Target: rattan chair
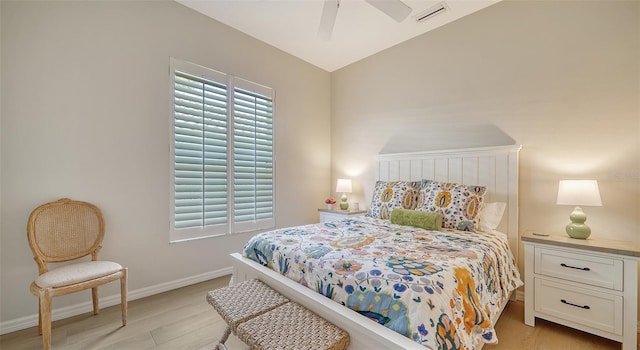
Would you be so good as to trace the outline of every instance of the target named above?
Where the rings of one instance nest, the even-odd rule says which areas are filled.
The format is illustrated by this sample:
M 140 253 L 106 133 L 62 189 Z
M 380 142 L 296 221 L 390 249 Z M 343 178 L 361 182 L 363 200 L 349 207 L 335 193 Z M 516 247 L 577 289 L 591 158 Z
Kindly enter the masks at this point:
M 30 291 L 39 298 L 39 332 L 43 337 L 43 348 L 47 350 L 51 348 L 51 298 L 91 288 L 94 314 L 99 314 L 98 295 L 98 286 L 120 279 L 121 291 L 122 325 L 126 325 L 127 311 L 127 269 L 116 262 L 98 261 L 98 255 L 105 232 L 104 220 L 100 209 L 92 204 L 65 198 L 39 206 L 30 215 L 27 227 L 28 241 L 39 270 L 39 277 L 30 285 Z M 49 270 L 47 264 L 55 262 L 64 262 L 81 258 L 91 255 L 91 260 L 71 263 Z

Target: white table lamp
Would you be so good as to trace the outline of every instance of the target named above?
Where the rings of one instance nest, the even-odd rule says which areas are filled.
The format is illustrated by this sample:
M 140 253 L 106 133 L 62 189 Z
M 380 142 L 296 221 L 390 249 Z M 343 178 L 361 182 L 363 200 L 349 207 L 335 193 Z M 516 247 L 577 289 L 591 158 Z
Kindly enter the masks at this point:
M 596 180 L 560 180 L 559 185 L 557 199 L 557 205 L 577 205 L 570 216 L 571 222 L 566 227 L 566 231 L 569 236 L 573 238 L 584 239 L 588 238 L 591 233 L 591 229 L 583 223 L 588 219 L 580 206 L 602 206 L 598 184 Z
M 336 188 L 336 192 L 341 193 L 339 192 L 343 193 L 340 200 L 340 209 L 343 210 L 347 210 L 349 206 L 349 205 L 347 201 L 347 193 L 351 193 L 352 191 L 352 183 L 350 179 L 338 179 L 337 182 Z

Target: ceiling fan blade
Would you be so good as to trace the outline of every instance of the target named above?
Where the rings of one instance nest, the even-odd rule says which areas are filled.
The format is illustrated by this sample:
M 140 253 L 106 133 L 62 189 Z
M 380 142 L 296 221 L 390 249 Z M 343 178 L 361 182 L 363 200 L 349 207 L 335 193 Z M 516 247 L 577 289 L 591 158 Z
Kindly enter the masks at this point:
M 337 15 L 339 6 L 339 0 L 325 0 L 319 26 L 318 35 L 322 40 L 329 40 L 331 37 L 333 29 Z
M 366 0 L 368 3 L 389 16 L 398 22 L 401 22 L 408 17 L 412 10 L 408 5 L 399 0 Z

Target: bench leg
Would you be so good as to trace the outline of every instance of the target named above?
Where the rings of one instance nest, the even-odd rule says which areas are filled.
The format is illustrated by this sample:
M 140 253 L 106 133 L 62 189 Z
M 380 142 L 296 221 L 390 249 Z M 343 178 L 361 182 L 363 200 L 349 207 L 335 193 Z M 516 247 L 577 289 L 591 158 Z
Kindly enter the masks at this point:
M 228 326 L 227 326 L 222 336 L 219 340 L 214 349 L 215 350 L 227 350 L 227 349 L 224 343 L 226 342 L 228 338 L 231 333 L 231 328 Z

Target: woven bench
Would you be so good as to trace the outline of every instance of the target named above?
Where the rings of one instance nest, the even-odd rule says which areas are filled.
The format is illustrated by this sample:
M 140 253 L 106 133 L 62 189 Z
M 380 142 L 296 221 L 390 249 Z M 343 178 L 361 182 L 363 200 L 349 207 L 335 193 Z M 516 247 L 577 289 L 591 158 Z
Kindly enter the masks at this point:
M 207 295 L 207 300 L 221 316 L 227 325 L 224 333 L 216 345 L 216 349 L 226 349 L 224 344 L 232 331 L 234 335 L 239 324 L 264 313 L 290 301 L 259 280 L 253 279 L 234 285 L 210 291 Z
M 216 349 L 226 349 L 225 343 L 231 331 L 254 350 L 290 349 L 319 350 L 342 350 L 347 348 L 349 343 L 349 334 L 300 305 L 290 301 L 262 282 L 254 279 L 231 286 L 210 291 L 207 296 L 208 301 L 227 323 L 227 328 L 216 345 Z

